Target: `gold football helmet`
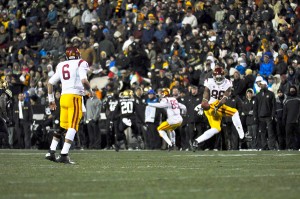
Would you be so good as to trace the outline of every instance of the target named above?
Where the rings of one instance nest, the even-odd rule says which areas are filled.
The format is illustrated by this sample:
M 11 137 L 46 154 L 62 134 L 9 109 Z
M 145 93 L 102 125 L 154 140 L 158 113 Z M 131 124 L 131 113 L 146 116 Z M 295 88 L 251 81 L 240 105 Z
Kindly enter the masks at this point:
M 163 88 L 161 92 L 161 96 L 163 97 L 167 97 L 170 96 L 170 89 L 168 88 Z
M 124 98 L 132 98 L 133 96 L 133 91 L 129 89 L 126 90 L 125 89 L 122 93 L 121 91 L 119 97 Z

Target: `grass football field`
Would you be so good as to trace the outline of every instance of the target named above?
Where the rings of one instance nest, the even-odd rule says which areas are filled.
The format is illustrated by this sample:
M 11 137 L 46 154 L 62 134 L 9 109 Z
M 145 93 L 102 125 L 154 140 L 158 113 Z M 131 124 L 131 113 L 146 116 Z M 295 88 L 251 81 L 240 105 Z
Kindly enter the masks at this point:
M 254 151 L 200 151 L 194 152 L 168 151 L 122 151 L 118 152 L 112 151 L 88 150 L 80 151 L 72 150 L 70 154 L 72 160 L 76 162 L 76 165 L 67 165 L 48 161 L 44 159 L 46 151 L 36 150 L 0 150 L 0 198 L 37 198 L 41 199 L 78 198 L 125 198 L 143 198 L 156 199 L 165 198 L 234 199 L 300 199 L 300 151 L 266 151 L 262 152 Z

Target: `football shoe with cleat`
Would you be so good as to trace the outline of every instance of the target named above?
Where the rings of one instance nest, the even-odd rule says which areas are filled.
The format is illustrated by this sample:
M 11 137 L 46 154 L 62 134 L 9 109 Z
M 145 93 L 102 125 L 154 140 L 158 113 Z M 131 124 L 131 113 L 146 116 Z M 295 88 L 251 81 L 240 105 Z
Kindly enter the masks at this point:
M 194 140 L 191 146 L 193 152 L 195 152 L 197 150 L 198 146 L 199 143 L 195 140 Z
M 50 151 L 45 155 L 45 159 L 55 162 L 56 162 L 55 152 L 54 151 Z
M 71 164 L 75 164 L 75 162 L 71 161 L 69 156 L 67 155 L 62 155 L 58 156 L 58 158 L 56 160 L 56 162 L 60 163 Z

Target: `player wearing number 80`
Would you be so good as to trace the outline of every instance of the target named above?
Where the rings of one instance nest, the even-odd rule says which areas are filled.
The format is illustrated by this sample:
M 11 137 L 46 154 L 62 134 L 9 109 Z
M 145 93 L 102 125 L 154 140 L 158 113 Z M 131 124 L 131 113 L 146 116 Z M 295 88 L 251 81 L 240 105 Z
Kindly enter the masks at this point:
M 231 81 L 225 78 L 225 73 L 223 68 L 215 68 L 213 72 L 213 78 L 208 78 L 204 83 L 205 88 L 203 96 L 203 102 L 207 101 L 210 105 L 210 109 L 204 111 L 209 123 L 211 128 L 205 132 L 194 141 L 193 146 L 193 150 L 194 152 L 198 144 L 210 138 L 214 135 L 221 131 L 221 121 L 223 116 L 231 116 L 233 123 L 235 126 L 241 139 L 244 137 L 244 133 L 240 119 L 239 114 L 237 109 L 228 106 L 224 104 L 230 95 L 232 85 Z M 201 105 L 199 105 L 194 109 L 197 110 L 201 109 Z
M 85 93 L 85 89 L 86 90 L 91 93 L 90 85 L 87 79 L 87 72 L 89 69 L 88 63 L 80 58 L 80 53 L 78 49 L 74 47 L 70 47 L 66 49 L 66 56 L 67 60 L 62 62 L 57 65 L 55 74 L 49 79 L 48 86 L 48 95 L 50 107 L 53 111 L 56 107 L 53 94 L 53 86 L 59 82 L 61 82 L 62 86 L 62 91 L 60 101 L 60 125 L 61 129 L 57 132 L 54 133 L 53 138 L 48 155 L 47 153 L 45 158 L 53 161 L 67 163 L 72 163 L 69 158 L 68 153 L 71 145 L 74 139 L 75 135 L 78 130 L 79 123 L 81 119 L 82 115 L 82 97 Z M 56 159 L 54 154 L 61 136 L 64 132 L 64 130 L 67 130 L 65 137 L 65 141 L 61 152 L 61 156 Z
M 158 103 L 150 103 L 147 105 L 158 108 L 163 108 L 166 110 L 167 114 L 167 120 L 161 123 L 157 128 L 158 131 L 160 136 L 166 141 L 170 148 L 171 147 L 175 145 L 175 129 L 180 126 L 183 120 L 182 116 L 180 114 L 180 109 L 184 110 L 185 113 L 186 109 L 186 106 L 178 102 L 176 98 L 172 97 L 170 97 L 170 90 L 167 88 L 163 88 L 162 91 L 162 98 L 160 102 Z M 170 133 L 171 141 L 167 134 L 166 131 Z

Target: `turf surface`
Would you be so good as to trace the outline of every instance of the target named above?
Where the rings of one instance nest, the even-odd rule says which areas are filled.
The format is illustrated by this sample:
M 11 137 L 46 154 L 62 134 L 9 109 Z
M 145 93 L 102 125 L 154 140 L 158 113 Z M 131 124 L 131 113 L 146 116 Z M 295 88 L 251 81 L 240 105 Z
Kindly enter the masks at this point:
M 256 199 L 285 199 L 300 198 L 300 151 L 267 151 L 263 152 L 223 151 L 200 151 L 196 152 L 164 151 L 119 151 L 121 152 L 92 150 L 78 151 L 71 151 L 71 159 L 75 161 L 77 165 L 67 165 L 48 161 L 44 159 L 46 151 L 24 150 L 0 150 L 0 198 L 38 198 L 42 199 L 77 198 L 149 198 L 153 199 L 168 198 L 184 198 L 247 199 L 251 198 Z

